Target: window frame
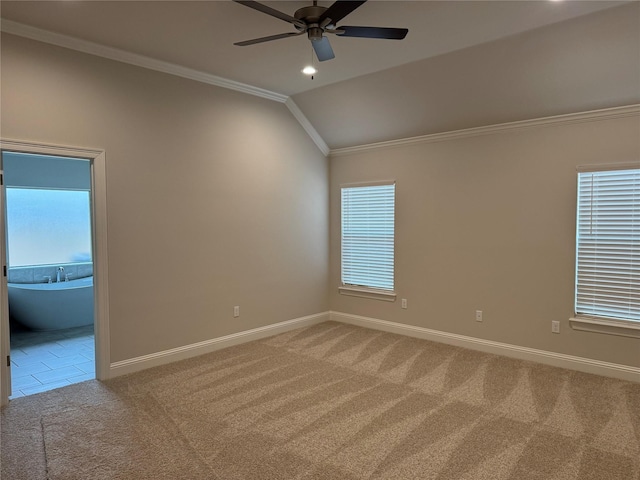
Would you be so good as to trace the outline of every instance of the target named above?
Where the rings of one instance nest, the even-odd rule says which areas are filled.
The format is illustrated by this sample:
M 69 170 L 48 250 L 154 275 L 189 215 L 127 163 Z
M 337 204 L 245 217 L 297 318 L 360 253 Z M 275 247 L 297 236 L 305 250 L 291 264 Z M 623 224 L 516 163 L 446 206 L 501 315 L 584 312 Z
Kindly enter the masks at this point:
M 394 302 L 397 295 L 395 291 L 396 281 L 395 277 L 396 235 L 395 231 L 396 217 L 396 190 L 397 184 L 396 180 L 383 180 L 379 181 L 375 181 L 340 184 L 340 285 L 338 290 L 340 294 L 365 298 Z M 343 261 L 344 243 L 343 220 L 343 189 L 382 186 L 391 186 L 392 184 L 394 188 L 393 195 L 393 242 L 392 285 L 391 289 L 378 288 L 370 286 L 344 283 L 344 265 Z
M 607 317 L 582 313 L 578 313 L 578 276 L 579 260 L 580 196 L 580 185 L 579 180 L 581 174 L 601 172 L 609 172 L 617 170 L 640 170 L 640 165 L 636 162 L 634 163 L 624 163 L 597 165 L 585 165 L 577 167 L 576 184 L 576 229 L 575 238 L 576 242 L 574 278 L 574 314 L 569 320 L 570 326 L 575 330 L 592 332 L 637 338 L 640 338 L 640 321 L 636 320 Z

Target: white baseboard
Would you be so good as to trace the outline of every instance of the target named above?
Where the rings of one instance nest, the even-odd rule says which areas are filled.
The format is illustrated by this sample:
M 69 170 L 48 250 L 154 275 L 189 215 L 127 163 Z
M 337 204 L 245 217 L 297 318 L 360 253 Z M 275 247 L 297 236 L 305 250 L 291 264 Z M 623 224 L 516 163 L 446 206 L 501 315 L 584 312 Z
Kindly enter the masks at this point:
M 209 340 L 164 351 L 112 363 L 110 367 L 110 378 L 131 373 L 201 355 L 232 346 L 264 338 L 298 328 L 309 326 L 330 320 L 412 337 L 419 338 L 504 356 L 531 361 L 558 367 L 640 383 L 640 368 L 601 361 L 487 340 L 367 317 L 331 311 L 298 318 Z
M 110 367 L 110 378 L 132 373 L 146 369 L 201 355 L 232 346 L 264 338 L 295 329 L 320 323 L 329 320 L 330 315 L 329 311 L 317 314 L 311 315 L 224 336 L 189 345 L 112 363 Z
M 350 314 L 330 311 L 330 320 L 402 335 L 419 338 L 504 356 L 531 361 L 558 367 L 640 383 L 640 368 L 552 352 L 476 338 L 419 327 Z

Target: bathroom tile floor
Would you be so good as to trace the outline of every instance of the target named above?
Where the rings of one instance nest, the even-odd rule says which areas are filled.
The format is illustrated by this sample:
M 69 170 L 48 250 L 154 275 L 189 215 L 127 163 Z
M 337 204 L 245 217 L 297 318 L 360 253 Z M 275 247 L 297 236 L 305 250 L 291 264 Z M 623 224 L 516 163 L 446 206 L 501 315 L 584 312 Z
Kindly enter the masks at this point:
M 11 365 L 12 399 L 57 388 L 95 378 L 95 349 L 93 325 L 81 327 L 55 331 L 40 332 L 12 329 L 10 341 L 11 345 Z

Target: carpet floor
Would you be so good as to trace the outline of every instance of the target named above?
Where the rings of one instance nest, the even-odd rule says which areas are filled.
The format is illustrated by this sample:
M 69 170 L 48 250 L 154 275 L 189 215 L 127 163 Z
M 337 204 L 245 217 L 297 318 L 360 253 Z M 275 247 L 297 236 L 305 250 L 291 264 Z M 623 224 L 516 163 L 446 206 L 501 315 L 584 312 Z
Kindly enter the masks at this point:
M 327 322 L 104 382 L 90 381 L 15 400 L 2 409 L 1 477 L 14 480 L 178 479 L 261 480 L 363 479 L 512 480 L 640 480 L 640 384 L 575 372 L 333 322 Z

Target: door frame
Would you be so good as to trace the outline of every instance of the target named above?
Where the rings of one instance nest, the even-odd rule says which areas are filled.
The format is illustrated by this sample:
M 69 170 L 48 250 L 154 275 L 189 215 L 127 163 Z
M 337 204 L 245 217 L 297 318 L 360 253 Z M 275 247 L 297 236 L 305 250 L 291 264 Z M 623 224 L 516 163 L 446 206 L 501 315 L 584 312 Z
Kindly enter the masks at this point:
M 82 148 L 45 144 L 27 141 L 19 141 L 0 138 L 0 154 L 6 151 L 88 159 L 91 166 L 91 195 L 93 264 L 94 276 L 94 322 L 96 377 L 100 381 L 110 378 L 110 344 L 108 286 L 107 229 L 106 174 L 106 158 L 104 150 Z M 4 360 L 10 356 L 7 277 L 0 274 L 0 357 L 0 405 L 7 405 L 11 389 L 10 362 Z M 4 207 L 4 181 L 0 203 L 0 235 L 0 260 L 3 266 L 7 265 L 5 228 L 6 214 Z

